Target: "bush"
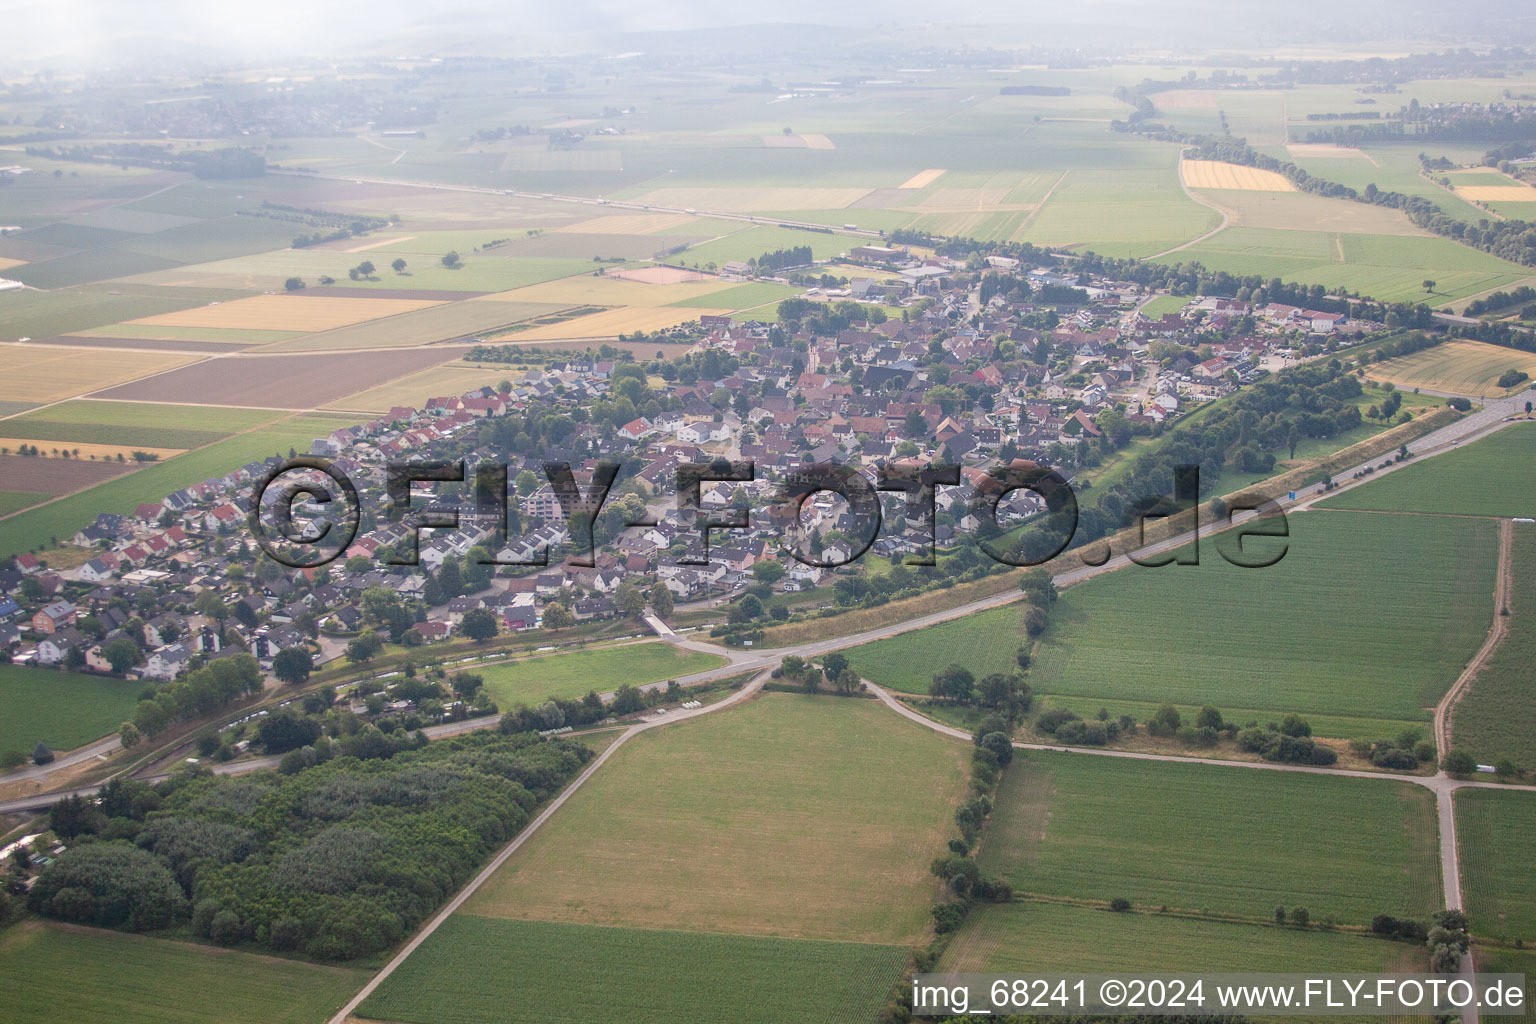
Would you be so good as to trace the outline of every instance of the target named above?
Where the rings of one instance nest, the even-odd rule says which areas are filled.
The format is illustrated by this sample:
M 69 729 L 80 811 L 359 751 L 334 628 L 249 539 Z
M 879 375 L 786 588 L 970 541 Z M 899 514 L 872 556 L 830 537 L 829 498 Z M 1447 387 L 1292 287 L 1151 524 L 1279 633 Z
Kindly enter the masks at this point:
M 1081 721 L 1080 715 L 1066 708 L 1053 708 L 1041 713 L 1035 720 L 1035 727 L 1038 731 L 1050 735 L 1055 735 L 1061 726 L 1069 722 Z
M 1300 927 L 1308 927 L 1310 920 L 1310 913 L 1306 907 L 1297 907 L 1292 909 L 1290 916 L 1293 923 Z
M 1132 906 L 1131 902 L 1127 899 L 1122 897 L 1116 897 L 1110 901 L 1110 910 L 1117 912 L 1126 912 L 1130 910 Z
M 935 923 L 935 931 L 939 934 L 946 934 L 959 928 L 966 916 L 966 907 L 963 903 L 953 902 L 943 902 L 934 905 L 931 912 Z

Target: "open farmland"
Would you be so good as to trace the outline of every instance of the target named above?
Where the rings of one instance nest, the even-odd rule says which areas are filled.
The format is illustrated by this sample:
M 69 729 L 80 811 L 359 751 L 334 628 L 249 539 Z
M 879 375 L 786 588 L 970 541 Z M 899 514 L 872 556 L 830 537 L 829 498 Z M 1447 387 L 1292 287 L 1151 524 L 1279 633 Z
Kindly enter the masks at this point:
M 933 674 L 950 664 L 963 664 L 978 678 L 994 672 L 1009 672 L 1017 669 L 1016 650 L 1029 642 L 1022 625 L 1022 605 L 1012 605 L 992 609 L 849 649 L 845 652 L 853 668 L 862 676 L 882 686 L 906 693 L 928 694 Z
M 998 794 L 993 818 L 977 856 L 984 869 L 1009 879 L 1018 891 L 1053 897 L 1101 901 L 1124 897 L 1137 906 L 1213 912 L 1261 920 L 1271 918 L 1276 905 L 1308 907 L 1314 918 L 1332 916 L 1345 923 L 1367 924 L 1375 913 L 1422 917 L 1439 907 L 1441 892 L 1434 796 L 1419 786 L 1344 777 L 1034 751 L 1010 765 Z
M 131 462 L 95 461 L 54 456 L 24 456 L 9 454 L 18 450 L 16 440 L 0 437 L 0 449 L 7 453 L 0 455 L 0 472 L 7 487 L 50 495 L 65 494 L 88 487 L 135 469 L 138 464 Z M 45 452 L 49 450 L 46 446 L 41 446 Z
M 575 318 L 555 324 L 534 327 L 515 333 L 510 340 L 533 342 L 554 340 L 614 337 L 622 333 L 661 331 L 691 321 L 697 321 L 701 315 L 712 314 L 721 315 L 731 312 L 729 308 L 651 307 L 631 307 L 618 308 Z
M 1418 947 L 1350 934 L 1168 916 L 1152 913 L 1118 914 L 1109 911 L 1035 901 L 983 906 L 972 913 L 944 954 L 937 970 L 960 972 L 1087 972 L 1091 971 L 1184 972 L 1360 971 L 1371 972 L 1425 970 L 1427 957 Z
M 1463 789 L 1454 794 L 1464 891 L 1473 932 L 1511 942 L 1519 938 L 1529 945 L 1536 937 L 1536 795 L 1528 792 Z
M 294 331 L 324 331 L 426 308 L 437 303 L 426 300 L 327 297 L 292 295 L 260 295 L 228 302 L 144 318 L 132 322 L 147 326 Z
M 621 686 L 657 682 L 703 671 L 725 664 L 725 659 L 715 655 L 680 650 L 662 641 L 595 648 L 475 668 L 500 707 L 508 709 L 518 704 L 537 704 L 551 697 L 577 699 L 593 689 L 601 693 L 616 690 Z
M 1536 478 L 1529 470 L 1536 461 L 1536 423 L 1519 423 L 1456 450 L 1398 469 L 1384 477 L 1325 500 L 1321 505 L 1333 509 L 1362 509 L 1397 512 L 1442 513 L 1452 515 L 1536 517 Z
M 490 334 L 518 323 L 555 313 L 567 306 L 563 303 L 485 301 L 473 300 L 438 304 L 428 308 L 334 330 L 304 335 L 264 346 L 261 352 L 323 352 L 362 349 L 372 350 L 421 346 Z
M 13 751 L 29 754 L 40 740 L 56 751 L 69 750 L 115 732 L 122 722 L 130 718 L 144 684 L 134 681 L 6 664 L 0 668 L 0 752 Z
M 171 492 L 212 477 L 220 476 L 247 462 L 287 452 L 290 447 L 307 448 L 312 439 L 354 422 L 356 417 L 328 417 L 318 416 L 295 416 L 231 437 L 167 461 L 153 464 L 37 508 L 0 520 L 0 556 L 20 553 L 49 545 L 50 538 L 66 538 L 92 522 L 100 511 L 131 513 L 138 503 L 159 500 Z
M 173 403 L 190 399 L 206 404 L 293 410 L 311 409 L 458 357 L 464 348 L 444 346 L 365 352 L 244 354 L 215 359 L 100 392 L 100 397 L 119 400 Z
M 0 345 L 0 400 L 45 403 L 76 396 L 126 381 L 187 365 L 200 357 L 192 354 L 137 351 L 133 352 L 34 345 Z
M 1495 764 L 1507 759 L 1524 769 L 1536 769 L 1536 688 L 1532 679 L 1532 667 L 1536 662 L 1536 525 L 1514 524 L 1514 544 L 1511 568 L 1513 584 L 1505 638 L 1452 711 L 1452 747 L 1473 753 L 1479 763 Z
M 323 966 L 162 939 L 29 920 L 0 931 L 0 987 L 6 992 L 6 1015 L 16 1020 L 114 1021 L 118 1024 L 312 1024 L 336 1012 L 367 978 L 365 971 Z
M 189 449 L 211 443 L 234 432 L 258 426 L 277 418 L 277 414 L 264 410 L 147 404 L 94 400 L 79 400 L 58 404 L 0 422 L 0 432 L 59 442 L 118 443 L 124 445 Z
M 1502 374 L 1511 369 L 1522 371 L 1536 379 L 1536 354 L 1474 341 L 1457 339 L 1411 354 L 1371 365 L 1367 372 L 1371 378 L 1389 381 L 1403 388 L 1424 388 L 1466 395 L 1496 395 L 1502 393 L 1496 382 Z
M 663 283 L 628 280 L 612 275 L 586 274 L 543 283 L 483 297 L 478 302 L 487 304 L 508 302 L 571 305 L 592 305 L 654 307 L 702 297 L 732 287 L 732 282 L 718 277 Z
M 1202 160 L 1182 160 L 1180 166 L 1181 175 L 1186 185 L 1192 188 L 1206 189 L 1293 192 L 1295 187 L 1288 178 L 1278 173 L 1244 165 Z
M 1207 547 L 1199 566 L 1131 567 L 1064 590 L 1032 667 L 1032 684 L 1038 692 L 1290 711 L 1421 720 L 1482 642 L 1489 625 L 1496 554 L 1493 523 L 1456 518 L 1314 512 L 1290 516 L 1288 552 L 1278 564 L 1258 570 L 1232 567 Z
M 1431 723 L 1420 720 L 1391 719 L 1307 713 L 1306 718 L 1314 737 L 1345 740 L 1358 739 L 1373 741 L 1398 736 L 1409 730 L 1418 730 L 1426 740 L 1433 742 Z M 1162 702 L 1107 699 L 1097 697 L 1057 695 L 1044 696 L 1039 703 L 1040 709 L 1062 707 L 1072 710 L 1085 719 L 1094 718 L 1100 709 L 1107 710 L 1113 719 L 1129 713 L 1138 723 L 1150 720 Z M 1270 709 L 1221 706 L 1220 710 L 1226 721 L 1241 723 L 1257 721 L 1263 724 L 1278 722 L 1282 716 Z M 1193 721 L 1201 709 L 1200 705 L 1171 702 L 1187 721 Z
M 952 830 L 951 812 L 963 789 L 969 749 L 895 716 L 876 701 L 773 693 L 718 714 L 635 736 L 464 905 L 466 913 L 517 919 L 886 943 L 919 942 L 928 927 L 932 881 L 927 864 Z
M 641 1024 L 672 1024 L 677 1021 L 726 1020 L 740 1024 L 842 1024 L 873 1021 L 910 954 L 901 946 L 599 927 L 530 921 L 494 920 L 460 913 L 451 917 L 361 1007 L 360 1016 L 410 1024 L 546 1024 L 550 1021 L 585 1019 L 600 1006 L 603 1018 Z M 498 965 L 493 971 L 463 970 L 463 965 L 490 955 Z
M 500 381 L 519 378 L 523 372 L 507 366 L 493 364 L 475 365 L 456 362 L 427 369 L 328 403 L 324 408 L 338 410 L 353 410 L 369 413 L 386 412 L 394 406 L 418 407 L 426 398 L 442 395 L 458 395 L 474 388 L 497 385 Z

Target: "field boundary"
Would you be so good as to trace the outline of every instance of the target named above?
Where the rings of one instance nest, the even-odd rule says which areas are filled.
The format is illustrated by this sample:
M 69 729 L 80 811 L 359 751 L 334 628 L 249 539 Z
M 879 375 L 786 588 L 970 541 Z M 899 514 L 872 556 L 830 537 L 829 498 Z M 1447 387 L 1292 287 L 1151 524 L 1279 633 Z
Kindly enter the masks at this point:
M 1509 632 L 1509 616 L 1503 613 L 1508 609 L 1513 590 L 1512 566 L 1514 541 L 1512 519 L 1501 519 L 1499 523 L 1499 553 L 1494 591 L 1493 619 L 1486 640 L 1460 675 L 1436 705 L 1434 722 L 1436 745 L 1442 755 L 1450 753 L 1453 734 L 1453 718 L 1456 705 L 1460 702 L 1487 663 L 1502 645 Z

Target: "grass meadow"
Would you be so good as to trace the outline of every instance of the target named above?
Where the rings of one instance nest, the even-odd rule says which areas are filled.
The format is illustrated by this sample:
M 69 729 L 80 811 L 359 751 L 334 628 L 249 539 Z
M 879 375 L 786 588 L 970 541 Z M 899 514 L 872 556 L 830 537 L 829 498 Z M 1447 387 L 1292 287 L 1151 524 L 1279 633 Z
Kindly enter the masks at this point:
M 0 422 L 0 428 L 12 435 L 59 442 L 108 443 L 146 447 L 190 449 L 212 443 L 236 431 L 254 428 L 279 417 L 270 410 L 167 405 L 95 400 L 73 400 Z
M 715 655 L 680 650 L 660 641 L 596 648 L 504 663 L 475 669 L 500 707 L 507 709 L 521 703 L 534 704 L 552 697 L 567 699 L 580 697 L 594 689 L 601 693 L 615 690 L 624 685 L 640 685 L 692 674 L 725 664 L 727 659 Z
M 902 946 L 585 926 L 557 923 L 488 919 L 459 913 L 449 918 L 362 1006 L 359 1015 L 408 1024 L 541 1024 L 552 1021 L 620 1020 L 637 1024 L 671 1024 L 676 1021 L 724 1020 L 746 1024 L 872 1024 L 907 961 L 910 951 Z
M 1536 686 L 1532 685 L 1532 665 L 1536 655 L 1536 525 L 1516 524 L 1511 570 L 1514 586 L 1510 604 L 1509 633 L 1454 709 L 1452 721 L 1453 746 L 1471 752 L 1480 763 L 1495 764 L 1507 758 L 1523 769 L 1536 768 Z
M 1517 423 L 1474 443 L 1397 470 L 1391 474 L 1321 502 L 1328 508 L 1509 517 L 1536 517 L 1536 477 L 1528 470 L 1536 461 L 1536 423 Z
M 56 751 L 66 751 L 113 733 L 130 715 L 145 684 L 126 680 L 5 664 L 0 669 L 0 752 L 15 751 L 29 755 L 40 740 Z
M 333 1015 L 369 977 L 367 971 L 329 967 L 156 938 L 26 920 L 0 932 L 0 989 L 5 992 L 4 1017 L 16 1021 L 110 1021 L 114 1024 L 312 1024 Z
M 1268 919 L 1277 905 L 1307 907 L 1315 921 L 1331 916 L 1343 923 L 1367 925 L 1373 915 L 1424 916 L 1438 908 L 1441 891 L 1434 799 L 1427 791 L 1414 785 L 1323 775 L 1101 757 L 1088 754 L 1033 751 L 1008 768 L 978 857 L 984 869 L 1010 879 L 1017 891 L 1049 897 L 1102 901 L 1123 897 L 1138 906 Z
M 307 448 L 311 440 L 355 419 L 301 414 L 240 434 L 163 462 L 155 463 L 43 506 L 0 520 L 0 555 L 15 554 L 49 546 L 52 538 L 65 539 L 94 520 L 99 511 L 131 512 L 138 503 L 157 501 L 173 491 L 215 476 L 220 476 L 248 462 L 276 454 L 286 454 L 290 447 Z
M 1472 932 L 1509 941 L 1520 939 L 1529 944 L 1536 940 L 1536 793 L 1482 789 L 1463 789 L 1454 794 L 1463 889 Z
M 964 789 L 970 748 L 895 716 L 874 700 L 772 693 L 716 715 L 646 732 L 632 739 L 464 905 L 463 914 L 581 924 L 897 944 L 920 942 L 930 926 L 929 909 L 934 883 L 927 866 L 953 830 L 952 811 Z
M 1219 557 L 1208 542 L 1200 566 L 1128 567 L 1063 591 L 1032 668 L 1032 685 L 1041 693 L 1157 702 L 1161 701 L 1344 716 L 1428 720 L 1429 710 L 1482 642 L 1489 626 L 1496 551 L 1493 523 L 1456 518 L 1313 512 L 1289 517 L 1290 540 L 1284 559 L 1265 569 L 1239 569 Z
M 972 913 L 944 954 L 937 969 L 946 972 L 1180 972 L 1307 972 L 1424 970 L 1426 957 L 1414 946 L 1345 933 L 1196 919 L 1153 913 L 1122 913 L 1035 901 L 983 906 Z

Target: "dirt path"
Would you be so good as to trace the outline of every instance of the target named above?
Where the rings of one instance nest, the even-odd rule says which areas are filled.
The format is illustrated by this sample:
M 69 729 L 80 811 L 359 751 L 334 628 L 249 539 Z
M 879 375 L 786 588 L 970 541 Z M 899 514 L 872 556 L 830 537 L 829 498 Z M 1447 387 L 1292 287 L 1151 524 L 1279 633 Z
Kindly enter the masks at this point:
M 1183 156 L 1181 152 L 1179 171 L 1179 179 L 1181 187 L 1188 198 L 1198 204 L 1219 213 L 1222 219 L 1220 224 L 1215 228 L 1193 239 L 1148 257 L 1143 257 L 1144 260 L 1155 260 L 1167 255 L 1187 249 L 1211 238 L 1228 228 L 1232 222 L 1232 212 L 1212 201 L 1198 195 L 1187 185 L 1182 172 Z
M 696 717 L 733 706 L 746 700 L 759 690 L 768 677 L 764 671 L 740 690 L 720 702 L 694 710 L 670 713 L 664 718 L 643 721 L 628 728 L 584 769 L 581 774 L 547 805 L 539 815 L 515 837 L 450 901 L 331 1019 L 330 1024 L 344 1024 L 365 999 L 417 949 L 422 943 L 517 851 L 627 740 L 643 731 Z
M 1454 710 L 1488 661 L 1506 639 L 1509 629 L 1509 617 L 1502 613 L 1508 608 L 1512 593 L 1513 521 L 1508 519 L 1502 519 L 1499 530 L 1499 557 L 1494 592 L 1493 622 L 1484 643 L 1454 683 L 1436 705 L 1434 723 L 1436 745 L 1442 757 L 1451 751 Z

